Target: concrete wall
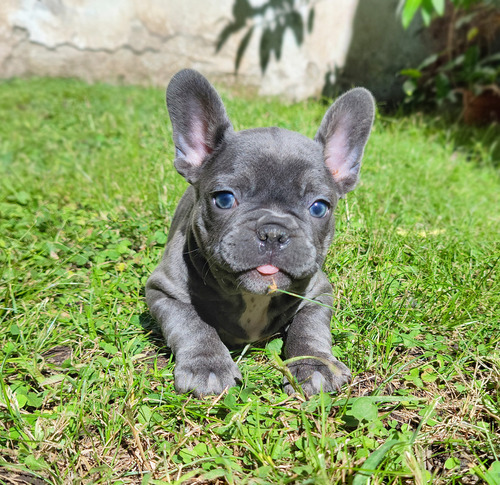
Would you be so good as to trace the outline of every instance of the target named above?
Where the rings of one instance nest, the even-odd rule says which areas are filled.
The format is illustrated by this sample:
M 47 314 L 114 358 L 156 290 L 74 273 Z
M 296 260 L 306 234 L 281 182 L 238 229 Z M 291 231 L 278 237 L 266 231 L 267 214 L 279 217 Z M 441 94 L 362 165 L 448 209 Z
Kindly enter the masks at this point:
M 263 27 L 274 21 L 270 9 L 265 15 L 248 18 L 246 26 L 256 26 L 236 76 L 234 70 L 237 51 L 247 27 L 230 36 L 218 53 L 215 47 L 220 34 L 233 19 L 234 3 L 245 6 L 245 0 L 24 0 L 0 0 L 0 78 L 31 75 L 77 77 L 89 81 L 102 81 L 165 86 L 171 76 L 180 68 L 191 67 L 199 70 L 213 81 L 253 87 L 262 95 L 278 95 L 294 100 L 320 95 L 326 83 L 333 83 L 343 88 L 352 85 L 363 85 L 374 90 L 379 99 L 389 99 L 400 94 L 399 82 L 395 75 L 399 69 L 416 63 L 428 53 L 427 42 L 413 30 L 404 33 L 395 12 L 398 0 L 302 0 L 302 6 L 298 8 L 306 25 L 309 10 L 313 7 L 315 13 L 313 29 L 309 34 L 306 28 L 303 41 L 299 44 L 292 28 L 284 31 L 281 60 L 272 54 L 265 73 L 261 72 L 259 50 Z M 268 0 L 252 0 L 251 5 L 257 9 L 265 4 Z

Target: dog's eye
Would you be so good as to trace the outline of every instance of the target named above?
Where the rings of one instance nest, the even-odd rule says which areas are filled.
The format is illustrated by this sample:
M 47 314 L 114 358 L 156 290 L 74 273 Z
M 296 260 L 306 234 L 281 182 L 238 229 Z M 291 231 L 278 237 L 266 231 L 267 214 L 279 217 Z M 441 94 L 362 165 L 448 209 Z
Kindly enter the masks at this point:
M 317 200 L 319 201 L 316 201 L 310 206 L 309 211 L 312 216 L 317 218 L 321 218 L 325 216 L 327 213 L 330 207 L 328 203 L 322 200 Z
M 236 204 L 236 200 L 234 194 L 228 191 L 222 191 L 214 194 L 214 201 L 216 206 L 221 209 L 229 209 L 233 208 Z

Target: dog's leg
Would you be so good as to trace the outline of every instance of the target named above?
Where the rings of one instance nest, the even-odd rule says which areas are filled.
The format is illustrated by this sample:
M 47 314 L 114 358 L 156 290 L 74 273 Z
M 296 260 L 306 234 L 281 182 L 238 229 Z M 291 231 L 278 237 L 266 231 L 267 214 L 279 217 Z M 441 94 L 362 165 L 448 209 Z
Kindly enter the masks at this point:
M 233 387 L 242 379 L 240 371 L 214 328 L 202 321 L 192 306 L 170 297 L 155 283 L 154 279 L 149 279 L 146 295 L 147 301 L 151 313 L 160 326 L 168 345 L 172 350 L 176 359 L 176 364 L 174 372 L 176 390 L 181 393 L 192 391 L 198 397 L 215 394 L 219 394 L 229 387 Z
M 315 357 L 292 362 L 288 366 L 291 374 L 297 379 L 307 397 L 318 393 L 322 390 L 325 392 L 338 391 L 342 385 L 350 381 L 351 377 L 350 369 L 332 355 L 332 340 L 330 324 L 333 309 L 313 303 L 308 303 L 297 313 L 286 332 L 285 355 L 287 359 L 305 356 Z M 332 298 L 328 294 L 316 299 L 326 305 L 331 306 Z M 285 391 L 289 394 L 293 394 L 294 390 L 291 384 L 285 379 Z

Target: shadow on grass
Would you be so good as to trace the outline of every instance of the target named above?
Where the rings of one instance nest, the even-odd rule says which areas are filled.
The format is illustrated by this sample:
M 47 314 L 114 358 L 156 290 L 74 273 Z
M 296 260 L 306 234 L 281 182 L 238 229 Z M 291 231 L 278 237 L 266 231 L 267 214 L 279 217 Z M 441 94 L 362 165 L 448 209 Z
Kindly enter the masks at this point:
M 139 315 L 139 323 L 143 329 L 146 337 L 154 347 L 156 347 L 158 352 L 158 356 L 167 359 L 171 358 L 172 352 L 166 344 L 165 340 L 157 324 L 148 311 L 146 311 Z
M 475 163 L 479 166 L 492 166 L 500 169 L 500 123 L 492 123 L 481 125 L 467 125 L 462 120 L 461 110 L 445 107 L 442 112 L 431 110 L 416 111 L 411 108 L 400 106 L 396 112 L 388 107 L 380 106 L 381 122 L 387 126 L 395 122 L 405 125 L 412 124 L 423 131 L 429 139 L 438 137 L 442 144 L 450 144 L 455 155 L 462 155 L 469 161 Z
M 500 168 L 500 124 L 494 124 L 482 127 L 470 126 L 462 124 L 456 124 L 451 131 L 451 140 L 455 150 L 465 154 L 468 160 L 475 161 L 479 163 L 490 163 L 496 168 Z

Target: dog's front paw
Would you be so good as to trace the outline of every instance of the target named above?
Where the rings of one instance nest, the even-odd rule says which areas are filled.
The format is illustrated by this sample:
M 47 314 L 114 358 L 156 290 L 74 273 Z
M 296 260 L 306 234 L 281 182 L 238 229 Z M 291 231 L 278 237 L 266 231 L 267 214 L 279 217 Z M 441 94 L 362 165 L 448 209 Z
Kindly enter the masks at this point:
M 197 397 L 220 394 L 225 390 L 238 384 L 243 379 L 237 366 L 232 359 L 228 351 L 227 351 L 220 354 L 215 352 L 177 358 L 174 373 L 176 390 L 180 393 L 191 392 Z
M 351 381 L 351 372 L 343 363 L 331 356 L 323 356 L 318 359 L 309 358 L 292 363 L 288 367 L 292 375 L 301 386 L 303 391 L 306 396 L 311 396 L 318 393 L 322 390 L 325 392 L 339 391 L 342 385 Z M 284 391 L 291 396 L 295 391 L 286 377 L 284 380 Z

